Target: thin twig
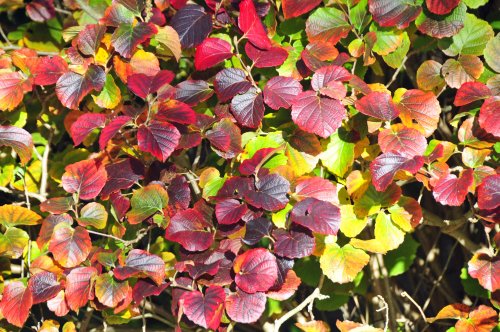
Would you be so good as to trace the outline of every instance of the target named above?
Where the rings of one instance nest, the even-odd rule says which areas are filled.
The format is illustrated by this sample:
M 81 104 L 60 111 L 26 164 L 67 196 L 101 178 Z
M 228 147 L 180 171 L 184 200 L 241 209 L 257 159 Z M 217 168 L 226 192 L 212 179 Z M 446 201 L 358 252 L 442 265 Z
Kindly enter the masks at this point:
M 377 295 L 377 298 L 382 302 L 383 306 L 375 311 L 379 312 L 385 310 L 385 321 L 384 332 L 387 332 L 389 324 L 389 307 L 383 296 L 379 295 Z
M 149 227 L 145 229 L 141 229 L 138 233 L 138 237 L 132 240 L 125 240 L 112 235 L 99 232 L 91 230 L 86 230 L 91 234 L 92 234 L 104 237 L 110 238 L 123 243 L 125 246 L 129 246 L 134 244 L 140 241 L 148 232 L 151 228 L 152 227 Z
M 1 186 L 0 187 L 0 191 L 5 193 L 7 194 L 19 196 L 21 197 L 25 195 L 25 193 L 16 189 L 12 189 L 7 187 Z M 28 192 L 27 195 L 31 198 L 37 199 L 37 200 L 41 202 L 45 201 L 45 197 L 42 196 L 36 193 Z
M 45 146 L 41 161 L 42 162 L 41 169 L 42 173 L 41 174 L 40 187 L 39 192 L 42 197 L 47 197 L 48 172 L 48 164 L 50 149 L 50 145 L 53 137 L 53 133 L 51 130 Z
M 27 185 L 26 176 L 27 172 L 27 168 L 25 165 L 24 167 L 23 182 L 25 198 L 26 200 L 26 205 L 29 210 L 31 210 L 31 205 L 30 200 L 29 193 Z
M 387 88 L 395 81 L 399 73 L 404 66 L 406 61 L 408 58 L 408 56 L 405 56 L 402 61 L 400 65 L 396 70 L 391 78 L 391 80 L 384 86 Z
M 411 303 L 413 303 L 416 308 L 417 308 L 421 315 L 424 321 L 426 322 L 427 320 L 426 316 L 424 312 L 418 303 L 405 291 L 404 290 L 401 294 L 401 295 L 403 298 L 407 298 Z
M 9 46 L 13 46 L 13 45 L 8 38 L 0 24 L 0 33 L 2 37 L 3 37 L 5 41 Z

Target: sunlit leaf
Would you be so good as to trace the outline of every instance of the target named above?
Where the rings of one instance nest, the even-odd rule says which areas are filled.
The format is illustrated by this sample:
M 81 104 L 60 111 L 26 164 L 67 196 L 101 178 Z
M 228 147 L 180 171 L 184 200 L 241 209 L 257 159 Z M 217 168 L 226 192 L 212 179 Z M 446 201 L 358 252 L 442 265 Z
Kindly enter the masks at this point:
M 327 245 L 323 253 L 320 258 L 320 265 L 323 272 L 331 281 L 338 283 L 345 283 L 353 281 L 356 276 L 369 261 L 369 256 L 363 250 L 355 248 L 348 244 L 342 247 L 335 243 L 327 244 Z

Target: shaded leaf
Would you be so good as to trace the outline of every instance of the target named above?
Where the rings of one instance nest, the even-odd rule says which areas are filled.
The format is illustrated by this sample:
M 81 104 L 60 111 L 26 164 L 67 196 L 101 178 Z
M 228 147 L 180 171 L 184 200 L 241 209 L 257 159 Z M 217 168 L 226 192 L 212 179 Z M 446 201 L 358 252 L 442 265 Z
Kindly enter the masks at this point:
M 171 26 L 179 33 L 180 42 L 183 48 L 192 48 L 202 43 L 205 38 L 209 35 L 212 29 L 212 21 L 211 16 L 206 13 L 203 7 L 195 4 L 188 4 L 177 11 L 170 22 Z
M 254 323 L 261 317 L 266 307 L 266 297 L 264 293 L 260 292 L 249 294 L 244 292 L 237 288 L 235 292 L 229 294 L 226 298 L 226 312 L 229 317 L 236 322 L 243 323 Z
M 226 296 L 223 288 L 218 286 L 210 286 L 205 290 L 205 294 L 198 291 L 191 291 L 183 294 L 180 299 L 180 305 L 182 306 L 184 314 L 193 322 L 207 329 L 211 329 L 215 330 L 219 327 L 224 309 L 224 304 Z
M 103 88 L 106 79 L 106 75 L 104 71 L 101 67 L 94 65 L 90 65 L 84 75 L 79 74 L 71 71 L 66 73 L 59 77 L 56 84 L 56 93 L 58 98 L 65 107 L 72 109 L 77 109 L 84 97 L 94 90 L 99 91 Z
M 165 263 L 160 257 L 140 249 L 132 249 L 128 254 L 124 265 L 116 268 L 113 271 L 114 276 L 121 281 L 132 277 L 147 277 L 154 281 L 159 286 L 164 282 L 165 276 Z
M 236 257 L 233 266 L 235 274 L 235 280 L 236 284 L 239 288 L 247 293 L 253 294 L 259 292 L 264 292 L 270 289 L 274 284 L 278 276 L 278 268 L 276 260 L 276 257 L 267 250 L 263 248 L 258 248 L 254 249 L 251 249 Z

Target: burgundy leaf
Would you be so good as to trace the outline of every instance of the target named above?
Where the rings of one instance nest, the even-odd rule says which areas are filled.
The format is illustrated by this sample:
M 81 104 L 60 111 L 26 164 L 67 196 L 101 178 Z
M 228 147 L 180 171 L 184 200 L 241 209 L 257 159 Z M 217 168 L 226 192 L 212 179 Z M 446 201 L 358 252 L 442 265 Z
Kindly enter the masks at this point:
M 82 115 L 71 125 L 70 132 L 72 138 L 75 146 L 81 144 L 90 133 L 95 129 L 104 127 L 106 119 L 106 116 L 103 114 L 91 113 L 87 113 Z
M 196 119 L 196 113 L 191 107 L 184 103 L 176 100 L 167 100 L 169 101 L 161 102 L 158 106 L 158 111 L 154 118 L 154 120 L 171 122 L 189 125 L 195 123 Z
M 219 224 L 228 225 L 234 224 L 240 221 L 243 216 L 247 211 L 247 206 L 239 201 L 235 199 L 225 199 L 225 200 L 218 202 L 215 207 L 215 213 L 217 220 Z
M 129 188 L 138 181 L 144 178 L 144 166 L 139 160 L 132 158 L 125 158 L 117 161 L 111 164 L 106 165 L 105 169 L 108 175 L 108 178 L 104 187 L 101 192 L 101 195 L 105 197 L 109 196 L 111 193 L 116 192 L 120 190 Z
M 460 206 L 464 201 L 470 187 L 473 183 L 474 179 L 474 173 L 473 169 L 467 169 L 461 174 L 459 178 L 452 174 L 448 174 L 439 179 L 435 185 L 433 189 L 433 195 L 436 201 L 444 205 L 456 206 Z
M 252 128 L 256 128 L 260 125 L 262 120 L 264 116 L 265 107 L 263 101 L 262 93 L 258 93 L 254 87 L 251 87 L 248 91 L 242 94 L 237 95 L 232 99 L 231 104 L 231 111 L 233 114 L 235 119 L 242 125 L 246 127 Z
M 51 19 L 56 16 L 56 12 L 54 7 L 53 0 L 35 0 L 26 5 L 26 11 L 28 15 L 33 21 L 38 22 L 43 22 Z
M 226 312 L 229 317 L 236 322 L 241 323 L 254 323 L 261 317 L 266 307 L 266 297 L 264 293 L 260 292 L 249 294 L 238 289 L 234 292 L 229 294 L 226 299 Z
M 266 84 L 264 91 L 264 102 L 270 107 L 275 110 L 277 110 L 280 108 L 285 108 L 287 109 L 291 107 L 294 101 L 299 94 L 302 93 L 302 85 L 298 81 L 293 78 L 289 77 L 275 76 L 270 79 Z
M 500 174 L 494 174 L 496 175 L 491 175 L 483 179 L 481 183 L 478 187 L 478 208 L 483 209 L 491 210 L 497 208 L 500 204 Z
M 457 7 L 460 2 L 460 0 L 426 0 L 426 5 L 430 12 L 431 12 L 438 15 L 444 15 L 449 13 L 456 7 Z
M 99 139 L 99 147 L 101 150 L 105 150 L 107 144 L 121 129 L 123 127 L 128 124 L 132 121 L 132 117 L 124 115 L 122 116 L 118 116 L 109 122 L 102 130 Z
M 273 236 L 276 240 L 274 244 L 274 253 L 279 256 L 295 259 L 296 258 L 301 258 L 309 256 L 312 254 L 315 247 L 315 239 L 309 230 L 296 227 L 288 231 L 282 229 L 278 229 L 273 232 Z
M 165 263 L 160 257 L 140 249 L 133 249 L 128 254 L 124 266 L 117 267 L 112 271 L 115 277 L 120 280 L 124 280 L 133 276 L 143 277 L 147 277 L 154 281 L 159 286 L 164 282 L 165 276 Z
M 236 68 L 227 68 L 222 70 L 215 76 L 214 87 L 217 94 L 221 102 L 225 102 L 232 98 L 239 93 L 243 93 L 249 90 L 252 85 L 246 78 L 246 74 L 243 70 Z
M 414 174 L 424 165 L 424 158 L 420 156 L 409 157 L 399 152 L 394 151 L 382 154 L 373 160 L 370 165 L 370 169 L 372 174 L 372 182 L 377 191 L 384 191 L 391 183 L 396 173 L 401 170 L 404 170 Z
M 212 30 L 212 21 L 211 16 L 206 13 L 203 7 L 195 4 L 188 4 L 177 11 L 170 22 L 171 26 L 176 30 L 179 35 L 180 41 L 183 48 L 191 48 L 201 44 L 205 38 L 209 35 Z
M 204 294 L 198 291 L 192 291 L 184 293 L 181 297 L 179 301 L 185 315 L 193 322 L 207 329 L 217 330 L 219 326 L 224 309 L 225 295 L 224 288 L 217 286 L 211 286 L 206 289 Z
M 207 82 L 202 80 L 187 80 L 178 84 L 176 87 L 175 99 L 185 103 L 191 106 L 193 106 L 206 100 L 211 97 L 214 91 L 210 88 Z
M 245 51 L 247 55 L 253 62 L 254 67 L 258 68 L 275 67 L 281 66 L 284 63 L 288 56 L 287 50 L 281 47 L 277 46 L 272 47 L 268 49 L 261 49 L 255 46 L 251 43 L 247 43 L 245 46 Z
M 244 238 L 242 239 L 245 244 L 250 245 L 254 245 L 258 243 L 263 237 L 270 235 L 273 225 L 268 219 L 264 218 L 257 218 L 252 220 L 251 220 L 246 223 L 246 229 Z
M 258 248 L 254 249 L 251 249 L 236 257 L 233 267 L 235 274 L 235 282 L 238 287 L 247 293 L 253 294 L 259 292 L 264 292 L 270 289 L 276 281 L 278 272 L 278 268 L 275 256 L 266 249 L 262 248 Z
M 179 142 L 181 135 L 176 127 L 167 122 L 157 121 L 152 121 L 148 126 L 143 125 L 138 129 L 137 138 L 139 147 L 142 151 L 149 152 L 158 159 L 164 163 L 176 148 Z
M 101 67 L 94 65 L 90 65 L 84 76 L 74 72 L 68 72 L 59 77 L 56 84 L 56 93 L 58 98 L 65 107 L 72 109 L 77 109 L 82 99 L 92 91 L 100 91 L 104 86 L 106 74 Z
M 282 6 L 285 18 L 285 19 L 289 19 L 295 17 L 297 17 L 310 11 L 318 6 L 322 1 L 320 0 L 309 0 L 305 2 L 300 0 L 282 0 Z
M 321 68 L 313 74 L 311 82 L 311 86 L 315 91 L 319 91 L 323 88 L 328 87 L 331 82 L 335 81 L 342 82 L 346 82 L 350 80 L 352 76 L 345 68 L 339 66 L 331 65 L 332 66 L 323 67 Z
M 55 274 L 51 272 L 42 272 L 32 276 L 29 280 L 28 286 L 32 294 L 33 300 L 33 304 L 45 302 L 56 296 L 62 288 L 61 284 L 57 280 L 57 278 Z
M 206 138 L 209 140 L 213 147 L 217 149 L 219 155 L 226 159 L 230 159 L 235 157 L 242 151 L 241 142 L 241 132 L 240 128 L 236 125 L 228 118 L 224 118 L 219 122 L 215 124 L 212 128 L 206 132 Z
M 415 20 L 422 10 L 421 6 L 416 3 L 405 1 L 407 0 L 369 0 L 369 10 L 373 16 L 373 19 L 383 27 L 391 26 L 395 26 L 399 29 L 407 28 L 412 21 Z
M 75 40 L 77 45 L 80 52 L 84 54 L 84 55 L 95 56 L 100 44 L 103 37 L 106 31 L 106 27 L 102 25 L 96 24 L 90 24 L 85 26 L 83 30 L 79 32 Z
M 297 203 L 296 203 L 291 212 L 291 221 L 307 228 L 314 232 L 329 235 L 336 235 L 340 226 L 340 209 L 336 206 L 328 202 L 322 201 L 315 198 L 307 198 Z
M 262 208 L 268 211 L 276 211 L 285 207 L 288 202 L 287 192 L 288 194 L 290 187 L 289 182 L 279 174 L 269 174 L 258 178 L 255 183 L 256 190 L 250 190 L 243 193 L 247 202 L 257 208 Z
M 187 250 L 192 251 L 202 251 L 208 249 L 213 242 L 214 238 L 211 229 L 212 225 L 208 222 L 200 212 L 193 208 L 178 212 L 175 216 L 172 217 L 168 226 L 166 229 L 165 235 L 166 239 L 178 243 Z

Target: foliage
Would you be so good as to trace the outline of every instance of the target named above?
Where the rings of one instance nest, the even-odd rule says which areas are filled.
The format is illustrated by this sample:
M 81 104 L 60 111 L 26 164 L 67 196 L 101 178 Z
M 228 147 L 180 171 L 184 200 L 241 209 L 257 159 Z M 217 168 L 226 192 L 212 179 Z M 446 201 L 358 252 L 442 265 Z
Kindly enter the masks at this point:
M 96 317 L 108 324 L 150 324 L 153 320 L 174 328 L 228 331 L 243 323 L 256 330 L 272 322 L 275 331 L 284 328 L 327 332 L 334 323 L 340 331 L 396 331 L 398 303 L 380 296 L 395 297 L 387 280 L 403 277 L 429 247 L 414 240 L 416 231 L 437 226 L 463 246 L 466 254 L 455 263 L 468 269 L 460 276 L 475 306 L 450 302 L 438 312 L 425 313 L 411 297 L 424 319 L 417 326 L 454 318 L 456 331 L 491 331 L 497 327 L 500 298 L 500 175 L 497 170 L 500 148 L 500 77 L 498 21 L 488 21 L 488 11 L 499 14 L 495 4 L 470 0 L 340 0 L 336 1 L 262 0 L 221 1 L 143 0 L 34 0 L 28 3 L 14 0 L 0 2 L 3 42 L 0 54 L 0 185 L 2 192 L 0 247 L 3 295 L 0 304 L 4 327 L 9 330 L 31 325 L 28 317 L 51 311 L 46 321 L 36 322 L 38 331 L 87 330 Z M 359 294 L 367 311 L 376 303 L 384 306 L 387 323 L 366 322 L 361 314 L 339 320 L 326 317 L 326 311 L 359 306 Z M 291 318 L 300 311 L 304 313 L 293 328 Z M 453 247 L 438 284 L 452 259 Z

